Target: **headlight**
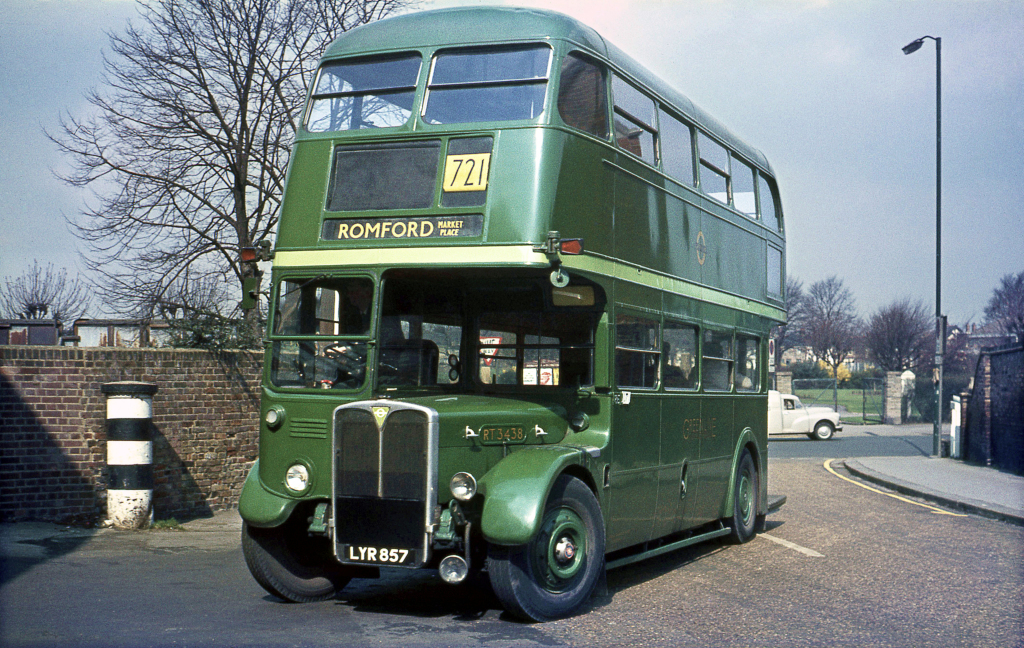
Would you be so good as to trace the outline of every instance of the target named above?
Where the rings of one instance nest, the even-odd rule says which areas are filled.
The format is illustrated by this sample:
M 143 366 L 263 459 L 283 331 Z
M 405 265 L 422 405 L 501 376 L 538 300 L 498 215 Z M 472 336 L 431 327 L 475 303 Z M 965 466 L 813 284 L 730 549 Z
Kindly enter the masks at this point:
M 471 474 L 464 472 L 460 472 L 453 476 L 450 483 L 450 489 L 455 499 L 463 502 L 468 501 L 474 497 L 477 491 L 477 484 L 475 479 Z
M 310 482 L 308 469 L 303 464 L 295 464 L 288 469 L 285 478 L 285 484 L 291 490 L 297 492 L 304 492 L 308 487 Z
M 264 419 L 269 429 L 276 430 L 283 424 L 285 416 L 285 409 L 279 405 L 274 405 L 267 410 Z

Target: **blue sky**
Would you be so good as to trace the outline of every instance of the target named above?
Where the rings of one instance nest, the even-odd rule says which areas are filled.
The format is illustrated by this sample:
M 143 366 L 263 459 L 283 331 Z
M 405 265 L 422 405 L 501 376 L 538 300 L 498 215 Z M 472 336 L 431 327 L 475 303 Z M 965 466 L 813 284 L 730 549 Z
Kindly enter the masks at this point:
M 983 320 L 983 309 L 1001 276 L 1024 270 L 1024 3 L 1014 0 L 550 0 L 513 3 L 558 10 L 583 20 L 766 154 L 778 174 L 787 222 L 789 274 L 809 283 L 836 274 L 850 287 L 864 316 L 899 297 L 918 298 L 934 310 L 935 258 L 935 51 L 932 40 L 914 55 L 904 56 L 900 47 L 923 35 L 943 38 L 943 310 L 954 324 Z M 36 258 L 78 272 L 78 244 L 62 216 L 76 214 L 89 195 L 60 183 L 51 172 L 67 165 L 41 131 L 56 130 L 61 113 L 83 115 L 85 91 L 101 83 L 102 50 L 107 47 L 106 31 L 119 31 L 136 10 L 130 0 L 0 0 L 0 251 L 0 277 L 17 276 Z M 455 0 L 421 2 L 422 8 L 480 3 Z

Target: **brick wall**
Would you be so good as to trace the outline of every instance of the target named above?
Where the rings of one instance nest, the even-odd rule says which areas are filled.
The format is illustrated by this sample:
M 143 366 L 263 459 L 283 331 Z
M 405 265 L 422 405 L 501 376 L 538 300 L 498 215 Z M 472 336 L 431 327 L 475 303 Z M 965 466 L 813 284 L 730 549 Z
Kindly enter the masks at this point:
M 129 380 L 153 383 L 159 388 L 153 399 L 154 509 L 157 519 L 194 517 L 237 506 L 239 492 L 257 452 L 261 353 L 239 352 L 212 353 L 198 350 L 158 349 L 25 347 L 0 347 L 0 520 L 36 519 L 88 524 L 105 518 L 107 473 L 106 466 L 105 399 L 100 390 L 102 383 Z
M 964 418 L 965 459 L 1024 475 L 1024 349 L 1018 348 L 985 350 L 980 355 L 972 389 Z

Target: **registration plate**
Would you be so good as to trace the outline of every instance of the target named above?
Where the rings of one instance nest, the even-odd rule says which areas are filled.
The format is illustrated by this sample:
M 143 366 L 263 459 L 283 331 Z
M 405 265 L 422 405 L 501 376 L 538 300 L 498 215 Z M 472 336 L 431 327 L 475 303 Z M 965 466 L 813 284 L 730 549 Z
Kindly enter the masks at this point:
M 389 548 L 366 546 L 342 545 L 342 560 L 346 562 L 385 565 L 402 565 L 412 563 L 415 558 L 415 551 L 407 549 Z

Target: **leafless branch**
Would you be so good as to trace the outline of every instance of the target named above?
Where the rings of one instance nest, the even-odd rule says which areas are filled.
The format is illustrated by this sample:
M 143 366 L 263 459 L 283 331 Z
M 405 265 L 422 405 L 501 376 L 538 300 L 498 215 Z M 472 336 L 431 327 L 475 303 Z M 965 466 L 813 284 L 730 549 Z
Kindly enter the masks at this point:
M 86 265 L 103 276 L 102 290 L 108 309 L 140 315 L 179 280 L 234 276 L 238 286 L 251 269 L 238 263 L 239 250 L 269 237 L 276 227 L 287 161 L 306 89 L 322 52 L 337 35 L 361 24 L 382 18 L 410 3 L 403 0 L 139 0 L 140 17 L 119 34 L 111 34 L 103 88 L 88 95 L 90 117 L 65 116 L 57 133 L 48 135 L 73 162 L 72 170 L 60 177 L 75 186 L 91 189 L 96 201 L 70 220 L 78 236 L 87 244 Z

